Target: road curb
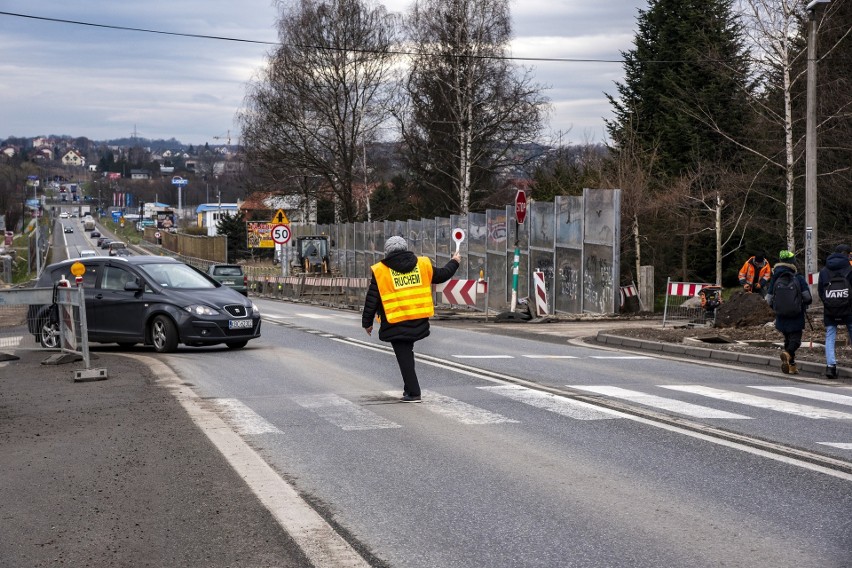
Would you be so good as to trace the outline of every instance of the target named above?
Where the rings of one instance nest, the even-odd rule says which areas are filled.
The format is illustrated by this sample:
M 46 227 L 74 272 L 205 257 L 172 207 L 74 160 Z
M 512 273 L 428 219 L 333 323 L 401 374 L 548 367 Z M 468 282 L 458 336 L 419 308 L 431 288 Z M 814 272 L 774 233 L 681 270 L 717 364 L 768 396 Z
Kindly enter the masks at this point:
M 624 337 L 600 331 L 595 337 L 595 341 L 609 346 L 629 348 L 678 355 L 721 361 L 728 363 L 739 363 L 754 366 L 774 366 L 781 363 L 779 359 L 763 355 L 711 349 L 707 348 Z M 801 361 L 797 363 L 800 370 L 809 373 L 820 375 L 824 373 L 825 366 L 823 364 L 805 361 Z M 837 367 L 838 378 L 848 379 L 852 378 L 852 369 L 844 367 Z

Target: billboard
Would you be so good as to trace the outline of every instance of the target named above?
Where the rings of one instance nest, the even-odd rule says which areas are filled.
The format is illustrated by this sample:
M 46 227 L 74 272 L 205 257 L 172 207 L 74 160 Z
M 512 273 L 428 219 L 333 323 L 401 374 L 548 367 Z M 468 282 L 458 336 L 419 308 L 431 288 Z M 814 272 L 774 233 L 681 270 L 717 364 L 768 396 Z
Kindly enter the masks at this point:
M 275 225 L 269 222 L 246 222 L 247 232 L 247 242 L 248 248 L 274 248 L 275 243 L 272 237 L 272 230 Z

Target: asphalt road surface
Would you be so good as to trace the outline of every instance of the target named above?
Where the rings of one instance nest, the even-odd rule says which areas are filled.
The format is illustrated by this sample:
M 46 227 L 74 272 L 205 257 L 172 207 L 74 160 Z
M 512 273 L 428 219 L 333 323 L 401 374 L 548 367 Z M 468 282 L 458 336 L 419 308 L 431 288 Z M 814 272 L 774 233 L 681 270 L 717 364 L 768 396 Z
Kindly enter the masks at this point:
M 844 386 L 826 386 L 795 382 L 764 373 L 699 362 L 684 362 L 572 344 L 567 338 L 490 333 L 488 327 L 433 325 L 432 336 L 416 345 L 423 404 L 399 404 L 402 384 L 392 351 L 360 328 L 360 314 L 311 306 L 257 300 L 265 319 L 263 337 L 242 350 L 184 348 L 174 355 L 158 356 L 205 405 L 223 419 L 290 487 L 373 565 L 400 567 L 543 566 L 768 566 L 852 567 L 852 390 Z

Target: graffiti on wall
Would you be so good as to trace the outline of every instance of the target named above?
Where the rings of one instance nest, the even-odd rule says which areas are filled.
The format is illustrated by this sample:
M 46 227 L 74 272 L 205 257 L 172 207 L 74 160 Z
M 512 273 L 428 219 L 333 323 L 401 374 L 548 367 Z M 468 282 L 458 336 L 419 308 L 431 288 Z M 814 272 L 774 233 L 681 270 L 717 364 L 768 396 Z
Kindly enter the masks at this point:
M 583 264 L 583 310 L 587 312 L 602 313 L 608 313 L 614 311 L 614 291 L 613 284 L 614 280 L 613 257 L 612 247 L 597 245 L 586 245 L 585 256 Z

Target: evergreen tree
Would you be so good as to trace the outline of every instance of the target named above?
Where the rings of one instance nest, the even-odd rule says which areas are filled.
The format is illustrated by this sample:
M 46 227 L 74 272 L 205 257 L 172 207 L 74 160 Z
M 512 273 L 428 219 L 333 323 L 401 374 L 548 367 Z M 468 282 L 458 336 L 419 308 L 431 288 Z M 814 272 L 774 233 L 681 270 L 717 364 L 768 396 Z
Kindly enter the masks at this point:
M 246 258 L 248 254 L 246 224 L 242 217 L 229 213 L 224 213 L 220 218 L 217 224 L 217 234 L 227 236 L 227 256 L 228 262 L 234 262 L 239 259 Z
M 706 126 L 699 116 L 712 117 L 725 132 L 742 132 L 749 117 L 746 79 L 748 67 L 740 30 L 731 12 L 732 0 L 651 0 L 647 11 L 640 11 L 635 48 L 625 53 L 625 82 L 617 84 L 618 98 L 608 95 L 616 118 L 606 124 L 616 148 L 629 129 L 645 151 L 657 150 L 659 173 L 667 177 L 681 176 L 700 163 L 730 163 L 738 158 L 739 149 Z

